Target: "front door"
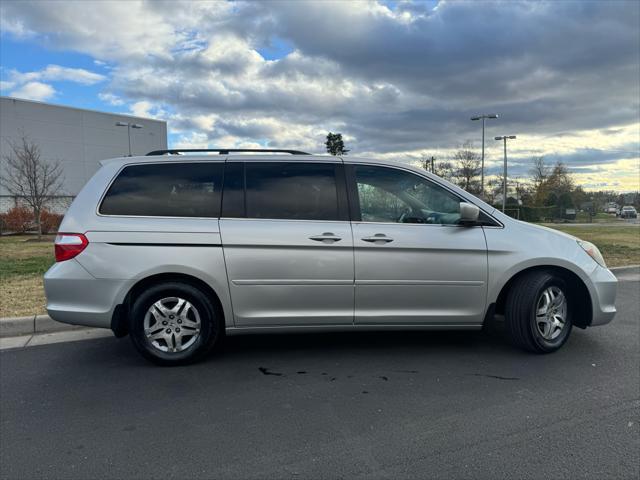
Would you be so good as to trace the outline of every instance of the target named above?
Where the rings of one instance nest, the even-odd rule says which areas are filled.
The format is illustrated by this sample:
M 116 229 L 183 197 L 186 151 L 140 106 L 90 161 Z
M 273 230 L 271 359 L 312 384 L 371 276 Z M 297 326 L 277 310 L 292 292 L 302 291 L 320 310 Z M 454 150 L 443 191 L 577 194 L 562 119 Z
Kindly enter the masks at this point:
M 425 178 L 403 169 L 362 164 L 348 165 L 355 217 L 353 225 L 355 264 L 355 324 L 421 324 L 449 326 L 478 324 L 482 322 L 486 305 L 487 277 L 487 248 L 482 227 L 458 226 L 460 197 Z
M 323 162 L 308 162 L 260 161 L 227 163 L 220 228 L 236 327 L 353 324 L 354 287 L 353 245 L 351 228 L 348 217 L 343 165 L 339 159 L 329 159 Z

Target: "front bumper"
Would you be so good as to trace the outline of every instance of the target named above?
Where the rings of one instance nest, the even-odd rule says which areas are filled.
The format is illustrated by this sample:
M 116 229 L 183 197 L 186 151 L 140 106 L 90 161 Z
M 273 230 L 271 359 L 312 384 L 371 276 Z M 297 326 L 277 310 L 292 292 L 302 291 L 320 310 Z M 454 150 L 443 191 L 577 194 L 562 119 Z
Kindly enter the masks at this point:
M 604 325 L 612 321 L 616 313 L 615 301 L 618 281 L 613 273 L 606 268 L 597 266 L 590 276 L 591 283 L 592 309 L 592 320 L 590 326 Z
M 57 321 L 70 324 L 104 328 L 110 328 L 113 314 L 116 305 L 121 302 L 121 293 L 123 289 L 123 280 L 98 279 L 94 277 L 81 266 L 75 259 L 72 259 L 54 264 L 44 275 L 44 286 L 47 299 L 47 311 L 50 317 Z

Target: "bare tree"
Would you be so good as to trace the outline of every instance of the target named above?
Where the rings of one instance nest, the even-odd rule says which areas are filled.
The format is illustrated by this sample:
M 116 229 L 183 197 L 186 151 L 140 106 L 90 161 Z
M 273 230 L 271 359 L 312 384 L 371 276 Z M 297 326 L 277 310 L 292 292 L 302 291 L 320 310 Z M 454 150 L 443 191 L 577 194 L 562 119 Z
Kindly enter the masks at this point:
M 550 173 L 550 169 L 548 165 L 547 165 L 543 156 L 541 156 L 532 158 L 532 166 L 529 171 L 532 178 L 534 184 L 534 188 L 537 190 L 540 185 L 546 180 Z
M 465 143 L 454 155 L 454 159 L 456 167 L 455 178 L 456 176 L 458 186 L 471 193 L 479 193 L 480 189 L 480 182 L 479 177 L 481 173 L 481 164 L 480 157 L 471 149 L 471 145 L 469 143 Z
M 62 188 L 62 168 L 58 161 L 50 163 L 42 159 L 38 145 L 23 135 L 19 141 L 7 141 L 10 148 L 9 154 L 4 156 L 6 163 L 6 172 L 0 179 L 0 183 L 13 195 L 23 199 L 33 212 L 34 220 L 37 226 L 38 238 L 42 236 L 41 216 L 43 209 L 53 196 L 59 194 Z
M 454 165 L 449 161 L 440 161 L 434 164 L 434 172 L 438 176 L 448 181 L 453 181 L 456 171 Z

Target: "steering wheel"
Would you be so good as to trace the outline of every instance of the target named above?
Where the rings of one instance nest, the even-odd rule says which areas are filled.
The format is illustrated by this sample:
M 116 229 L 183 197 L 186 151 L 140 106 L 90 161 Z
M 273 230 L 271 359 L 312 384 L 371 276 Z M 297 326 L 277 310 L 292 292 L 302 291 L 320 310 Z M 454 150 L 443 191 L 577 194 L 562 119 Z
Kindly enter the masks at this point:
M 406 208 L 397 219 L 396 222 L 399 223 L 404 223 L 404 219 L 409 215 L 412 214 L 412 210 L 410 208 Z
M 407 223 L 422 224 L 431 223 L 428 218 L 425 218 L 423 212 L 409 208 L 408 208 L 398 217 L 397 222 L 400 223 Z

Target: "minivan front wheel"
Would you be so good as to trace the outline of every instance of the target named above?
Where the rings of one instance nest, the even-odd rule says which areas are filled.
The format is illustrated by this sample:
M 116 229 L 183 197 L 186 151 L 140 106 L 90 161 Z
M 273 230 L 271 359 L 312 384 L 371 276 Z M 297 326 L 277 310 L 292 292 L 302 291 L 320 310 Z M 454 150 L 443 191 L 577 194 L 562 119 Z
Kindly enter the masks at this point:
M 212 348 L 219 338 L 221 330 L 221 322 L 211 302 L 203 292 L 189 284 L 177 282 L 167 282 L 150 287 L 135 299 L 130 316 L 130 331 L 133 344 L 144 357 L 158 364 L 165 365 L 178 365 L 190 363 L 199 360 Z
M 566 283 L 562 278 L 549 272 L 538 272 L 529 273 L 518 279 L 512 286 L 508 294 L 505 309 L 505 324 L 507 333 L 511 341 L 517 346 L 536 353 L 550 353 L 557 350 L 568 340 L 572 327 L 572 306 Z

